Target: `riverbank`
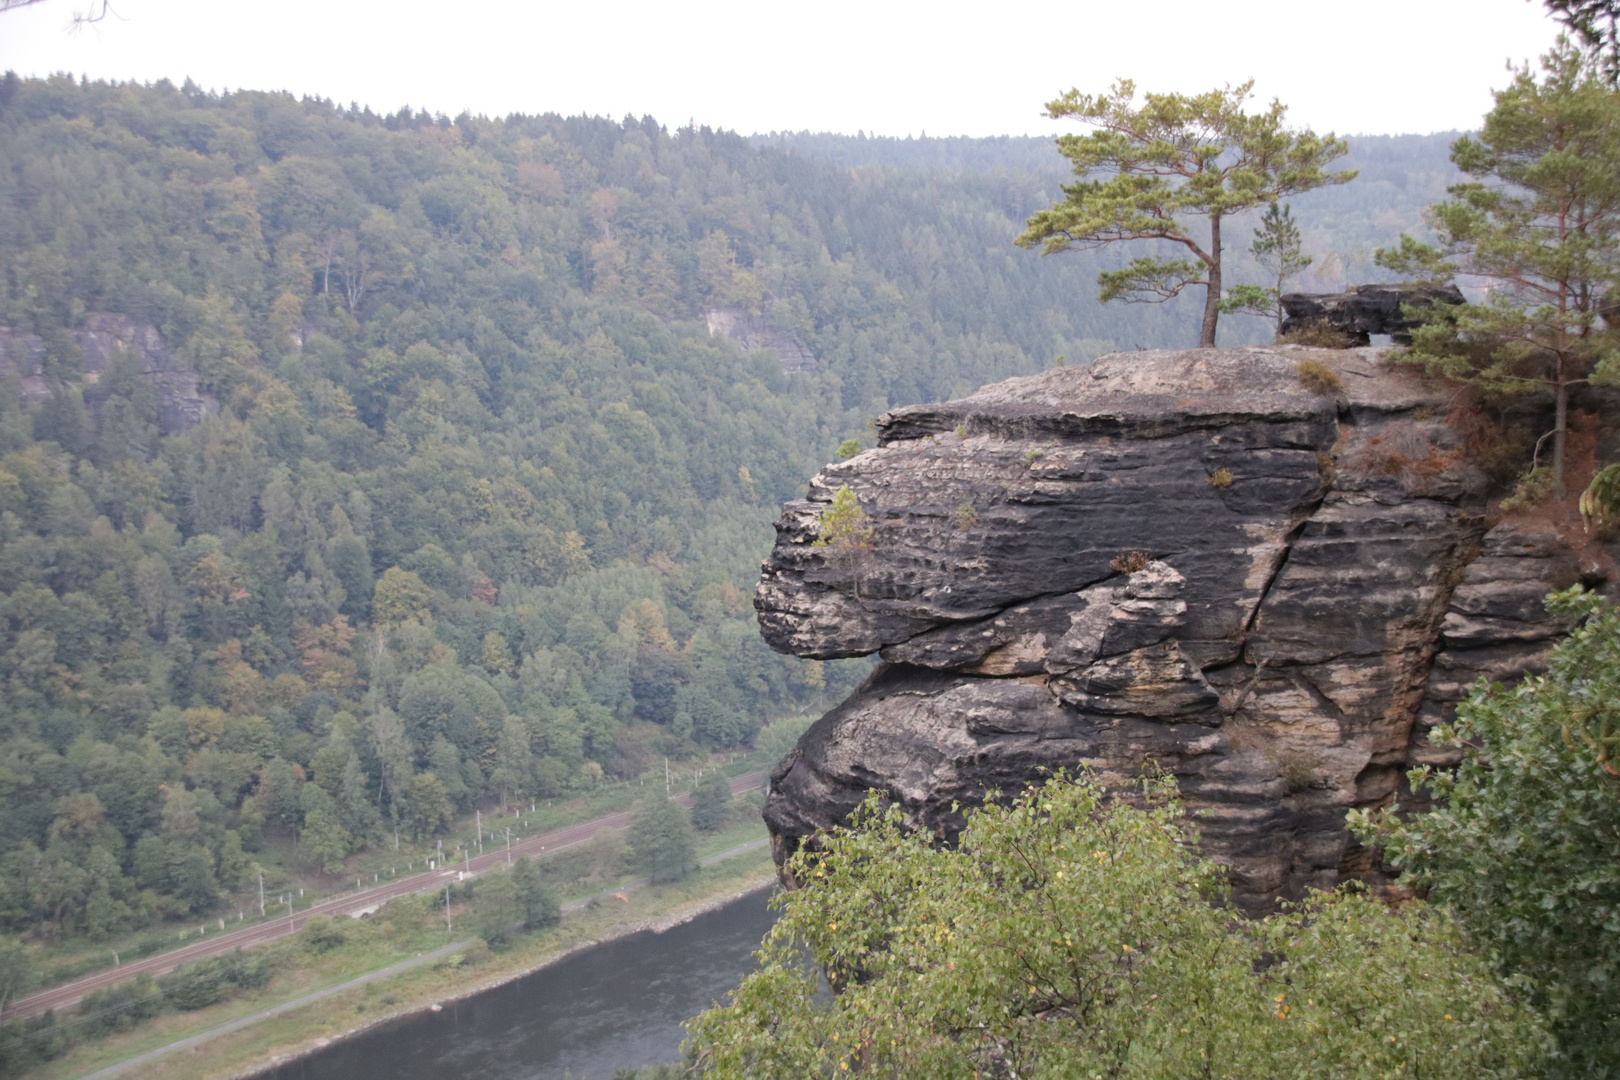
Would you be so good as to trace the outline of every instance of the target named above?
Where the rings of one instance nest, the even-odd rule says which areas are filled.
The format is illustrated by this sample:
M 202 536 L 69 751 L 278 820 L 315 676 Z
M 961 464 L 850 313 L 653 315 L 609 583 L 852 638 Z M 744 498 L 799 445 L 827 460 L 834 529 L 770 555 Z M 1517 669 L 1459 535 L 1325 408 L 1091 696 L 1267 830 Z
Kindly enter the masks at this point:
M 400 957 L 398 951 L 361 973 L 351 969 L 339 978 L 303 972 L 303 983 L 213 1009 L 164 1016 L 152 1025 L 87 1044 L 27 1074 L 30 1080 L 69 1080 L 97 1075 L 125 1080 L 213 1080 L 220 1077 L 253 1076 L 382 1023 L 477 994 L 556 963 L 600 943 L 648 929 L 666 929 L 774 882 L 768 847 L 760 843 L 707 866 L 683 882 L 599 896 L 568 913 L 559 927 L 520 937 L 509 950 L 492 954 L 480 943 L 465 943 L 440 930 L 435 946 Z M 380 921 L 358 931 L 415 945 L 428 943 L 379 914 Z

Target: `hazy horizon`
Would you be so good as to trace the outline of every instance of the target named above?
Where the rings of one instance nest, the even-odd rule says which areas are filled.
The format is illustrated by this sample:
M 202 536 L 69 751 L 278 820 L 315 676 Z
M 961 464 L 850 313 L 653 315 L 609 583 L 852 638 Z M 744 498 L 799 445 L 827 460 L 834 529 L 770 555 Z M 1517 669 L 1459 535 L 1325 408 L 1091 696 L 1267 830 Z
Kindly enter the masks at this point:
M 48 0 L 0 15 L 0 67 L 29 77 L 61 72 L 98 79 L 193 82 L 204 89 L 281 91 L 394 113 L 405 105 L 434 114 L 652 116 L 671 129 L 695 124 L 757 135 L 805 132 L 899 138 L 1050 136 L 1067 128 L 1040 115 L 1044 102 L 1072 86 L 1094 93 L 1125 76 L 1145 90 L 1196 92 L 1254 77 L 1257 103 L 1277 97 L 1290 107 L 1290 123 L 1343 134 L 1421 134 L 1470 129 L 1491 105 L 1490 90 L 1506 82 L 1505 64 L 1529 61 L 1549 46 L 1559 29 L 1538 4 L 1524 0 L 1446 0 L 1420 5 L 1368 0 L 1347 20 L 1341 9 L 1301 9 L 1278 0 L 1256 0 L 1243 6 L 1244 17 L 1210 21 L 1191 0 L 1166 0 L 1147 34 L 1126 10 L 1021 0 L 990 15 L 963 7 L 831 3 L 811 19 L 723 0 L 674 8 L 638 0 L 609 12 L 580 5 L 462 5 L 452 18 L 425 4 L 396 6 L 381 20 L 368 9 L 293 1 L 267 18 L 263 9 L 223 7 L 198 0 L 116 0 L 107 19 L 74 33 L 66 27 L 88 0 Z

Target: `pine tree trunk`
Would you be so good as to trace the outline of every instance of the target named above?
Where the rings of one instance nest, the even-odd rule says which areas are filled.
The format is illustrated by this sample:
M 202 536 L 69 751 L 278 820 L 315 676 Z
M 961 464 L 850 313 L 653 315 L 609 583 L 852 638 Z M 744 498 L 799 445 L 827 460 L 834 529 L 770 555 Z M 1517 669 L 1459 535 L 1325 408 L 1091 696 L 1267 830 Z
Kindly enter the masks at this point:
M 1221 256 L 1221 217 L 1217 214 L 1211 216 L 1211 235 L 1210 258 L 1207 275 L 1206 300 L 1200 334 L 1200 348 L 1215 347 L 1219 309 L 1218 305 L 1222 295 Z
M 1556 407 L 1554 437 L 1553 466 L 1554 488 L 1556 497 L 1562 499 L 1565 494 L 1565 474 L 1568 400 L 1568 383 L 1564 378 L 1564 367 L 1563 358 L 1559 357 L 1558 382 L 1556 388 Z

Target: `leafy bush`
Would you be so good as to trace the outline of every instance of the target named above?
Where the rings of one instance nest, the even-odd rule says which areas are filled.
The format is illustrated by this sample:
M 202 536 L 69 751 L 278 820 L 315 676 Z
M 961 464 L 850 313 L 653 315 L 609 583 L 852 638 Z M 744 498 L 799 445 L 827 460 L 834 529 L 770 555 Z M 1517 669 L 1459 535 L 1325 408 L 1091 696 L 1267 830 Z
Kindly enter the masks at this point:
M 699 785 L 694 793 L 694 799 L 690 814 L 693 827 L 701 831 L 713 832 L 723 827 L 732 796 L 728 780 L 722 772 L 716 770 L 709 773 Z
M 232 953 L 220 958 L 222 978 L 240 990 L 256 990 L 267 986 L 275 972 L 274 957 L 262 951 L 245 952 L 240 947 Z
M 1521 476 L 1512 493 L 1501 501 L 1500 508 L 1503 513 L 1512 513 L 1531 510 L 1553 496 L 1555 485 L 1553 470 L 1544 466 L 1538 466 Z
M 126 1030 L 138 1023 L 156 1016 L 162 1010 L 166 995 L 148 974 L 141 973 L 131 980 L 91 992 L 81 999 L 76 1011 L 80 1031 L 87 1035 Z
M 677 804 L 660 793 L 653 793 L 636 804 L 625 838 L 633 853 L 636 867 L 654 880 L 674 880 L 686 877 L 695 866 L 693 830 L 688 814 Z
M 1430 813 L 1403 820 L 1389 814 L 1353 814 L 1350 825 L 1367 842 L 1382 843 L 1387 858 L 1435 902 L 1451 906 L 1472 938 L 1551 1020 L 1559 1048 L 1549 1074 L 1565 1078 L 1620 1074 L 1620 719 L 1620 616 L 1596 595 L 1577 588 L 1549 597 L 1549 609 L 1580 623 L 1554 651 L 1547 675 L 1527 677 L 1511 690 L 1482 684 L 1459 706 L 1455 725 L 1435 729 L 1433 741 L 1463 748 L 1463 759 L 1455 775 L 1423 769 L 1411 773 L 1413 788 L 1431 790 L 1440 802 Z
M 782 914 L 762 945 L 760 969 L 744 980 L 731 1001 L 690 1022 L 690 1046 L 709 1080 L 861 1073 L 916 1080 L 1001 1076 L 1164 1078 L 1194 1077 L 1477 1078 L 1527 1076 L 1539 1066 L 1547 1041 L 1535 1017 L 1494 981 L 1485 962 L 1468 951 L 1447 912 L 1417 902 L 1395 909 L 1360 893 L 1321 894 L 1265 920 L 1243 923 L 1215 904 L 1223 896 L 1223 871 L 1194 852 L 1171 784 L 1147 781 L 1136 800 L 1111 799 L 1097 780 L 1061 778 L 971 814 L 957 848 L 937 847 L 928 833 L 905 828 L 903 809 L 872 798 L 818 846 L 795 853 L 787 869 L 804 887 L 777 897 Z M 820 998 L 822 972 L 837 992 L 829 1003 Z
M 222 966 L 218 959 L 210 958 L 179 967 L 157 981 L 166 1002 L 183 1011 L 191 1011 L 209 1006 L 221 1000 L 226 995 Z
M 347 940 L 347 928 L 342 922 L 326 916 L 317 916 L 308 920 L 300 930 L 298 935 L 303 945 L 315 953 L 323 953 L 343 945 Z

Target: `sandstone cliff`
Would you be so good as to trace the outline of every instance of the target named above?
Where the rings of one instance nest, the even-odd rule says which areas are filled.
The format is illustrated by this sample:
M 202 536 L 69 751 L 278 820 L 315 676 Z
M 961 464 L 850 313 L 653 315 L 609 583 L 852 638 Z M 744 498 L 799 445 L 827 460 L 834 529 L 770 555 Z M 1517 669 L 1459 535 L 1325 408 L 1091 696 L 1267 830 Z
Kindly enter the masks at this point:
M 1574 582 L 1581 570 L 1557 538 L 1506 525 L 1487 532 L 1485 479 L 1466 459 L 1440 392 L 1378 362 L 1380 350 L 1332 351 L 1274 347 L 1132 353 L 997 384 L 961 401 L 897 409 L 879 419 L 880 447 L 821 471 L 805 500 L 787 504 L 755 598 L 763 636 L 776 649 L 818 659 L 880 653 L 884 662 L 854 695 L 818 721 L 774 773 L 765 812 L 779 863 L 806 836 L 839 820 L 873 788 L 901 802 L 916 826 L 946 837 L 962 823 L 952 802 L 970 805 L 1059 768 L 1085 765 L 1123 786 L 1151 763 L 1176 775 L 1210 853 L 1231 865 L 1238 901 L 1254 906 L 1371 869 L 1342 826 L 1346 809 L 1396 798 L 1412 762 L 1446 760 L 1423 736 L 1478 675 L 1511 676 L 1534 664 L 1561 629 L 1544 618 L 1539 600 L 1549 587 Z M 815 547 L 820 509 L 847 483 L 875 525 L 873 549 L 852 559 Z M 1333 367 L 1343 388 L 1317 393 L 1297 373 L 1305 358 Z
M 158 426 L 163 435 L 187 433 L 206 416 L 219 412 L 219 403 L 201 387 L 200 376 L 167 348 L 158 330 L 150 324 L 116 313 L 89 313 L 68 335 L 83 354 L 83 383 L 93 388 L 117 356 L 130 356 L 158 399 Z M 48 399 L 52 391 L 42 371 L 47 349 L 39 336 L 0 324 L 0 377 L 16 375 L 23 401 L 32 407 Z

